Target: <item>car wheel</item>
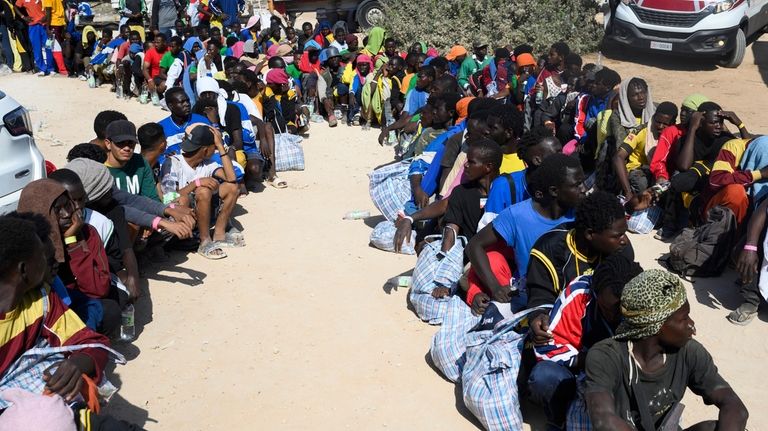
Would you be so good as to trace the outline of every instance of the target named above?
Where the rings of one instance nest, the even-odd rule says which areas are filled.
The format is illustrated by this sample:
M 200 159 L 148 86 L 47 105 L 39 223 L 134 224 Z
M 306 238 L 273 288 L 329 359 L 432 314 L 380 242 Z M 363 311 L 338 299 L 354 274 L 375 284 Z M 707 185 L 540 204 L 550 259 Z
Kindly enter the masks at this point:
M 731 68 L 735 68 L 739 66 L 742 62 L 744 58 L 746 50 L 746 37 L 743 29 L 738 29 L 736 34 L 735 43 L 735 47 L 726 57 L 726 58 L 720 61 L 720 65 L 724 67 Z
M 358 7 L 356 14 L 356 19 L 360 27 L 367 29 L 382 24 L 385 16 L 383 6 L 378 0 L 370 0 L 362 2 Z

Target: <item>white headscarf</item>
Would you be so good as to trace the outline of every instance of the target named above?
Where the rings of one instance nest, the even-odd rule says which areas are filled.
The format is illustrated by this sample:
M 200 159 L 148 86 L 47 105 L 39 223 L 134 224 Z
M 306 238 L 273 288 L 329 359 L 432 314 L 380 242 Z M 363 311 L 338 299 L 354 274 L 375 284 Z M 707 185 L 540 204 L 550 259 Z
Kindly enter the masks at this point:
M 629 83 L 637 77 L 632 77 L 621 82 L 619 97 L 619 112 L 622 126 L 626 128 L 635 128 L 638 124 L 636 118 L 630 106 L 628 99 L 628 89 Z M 648 85 L 647 96 L 647 102 L 642 114 L 642 116 L 640 124 L 647 124 L 651 119 L 655 112 L 656 108 L 654 104 L 650 87 Z
M 204 92 L 214 92 L 218 94 L 217 101 L 217 105 L 220 123 L 222 126 L 226 126 L 226 122 L 227 96 L 226 91 L 220 88 L 217 81 L 213 78 L 209 77 L 198 77 L 196 85 L 196 91 L 199 98 Z

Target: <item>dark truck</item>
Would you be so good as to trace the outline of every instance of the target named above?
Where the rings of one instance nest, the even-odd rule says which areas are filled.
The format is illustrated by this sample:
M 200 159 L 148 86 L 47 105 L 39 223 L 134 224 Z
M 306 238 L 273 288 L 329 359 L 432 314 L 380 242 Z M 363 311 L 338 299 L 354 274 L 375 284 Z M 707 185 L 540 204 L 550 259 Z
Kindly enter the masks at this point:
M 377 0 L 365 0 L 361 1 L 353 0 L 274 0 L 273 4 L 276 10 L 291 17 L 291 21 L 298 14 L 308 12 L 317 12 L 318 20 L 327 19 L 333 22 L 340 19 L 344 20 L 351 24 L 356 22 L 359 27 L 367 29 L 376 25 L 382 21 L 384 17 L 384 9 L 381 2 Z

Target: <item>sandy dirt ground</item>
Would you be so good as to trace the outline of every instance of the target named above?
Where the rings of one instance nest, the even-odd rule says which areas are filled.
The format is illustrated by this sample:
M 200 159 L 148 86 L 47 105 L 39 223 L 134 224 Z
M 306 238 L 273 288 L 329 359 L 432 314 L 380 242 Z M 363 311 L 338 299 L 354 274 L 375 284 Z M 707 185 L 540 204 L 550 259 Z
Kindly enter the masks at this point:
M 416 258 L 382 252 L 368 246 L 369 233 L 381 217 L 375 216 L 363 221 L 342 221 L 345 211 L 360 209 L 375 210 L 368 195 L 367 172 L 392 159 L 391 149 L 376 145 L 376 131 L 313 124 L 305 146 L 307 171 L 280 174 L 290 182 L 290 188 L 253 193 L 240 201 L 236 220 L 246 228 L 247 248 L 231 250 L 226 260 L 212 262 L 193 254 L 173 253 L 166 261 L 143 262 L 144 295 L 137 304 L 138 338 L 133 345 L 119 347 L 129 359 L 128 365 L 115 367 L 112 380 L 122 388 L 106 411 L 151 430 L 354 429 L 476 429 L 478 425 L 460 402 L 460 392 L 431 368 L 426 359 L 430 340 L 437 328 L 421 323 L 406 305 L 407 290 L 389 289 L 387 279 L 411 271 Z M 721 371 L 750 409 L 750 430 L 768 430 L 768 411 L 760 407 L 768 400 L 768 391 L 763 384 L 768 314 L 744 328 L 729 325 L 724 316 L 740 303 L 733 271 L 720 278 L 701 280 L 687 288 L 700 341 L 709 349 Z M 38 144 L 48 159 L 61 166 L 70 147 L 93 138 L 92 119 L 101 109 L 117 109 L 138 125 L 167 116 L 157 107 L 118 100 L 105 88 L 92 90 L 78 80 L 15 75 L 0 79 L 0 88 L 31 109 Z M 644 55 L 642 66 L 628 59 L 604 61 L 625 76 L 638 75 L 650 81 L 655 102 L 670 100 L 679 104 L 688 93 L 702 92 L 738 114 L 753 132 L 768 132 L 763 106 L 768 95 L 761 66 L 767 67 L 765 41 L 751 46 L 745 64 L 737 70 L 720 69 L 706 65 Z M 631 238 L 642 265 L 650 269 L 667 247 L 650 236 Z M 688 394 L 685 423 L 716 417 L 715 410 Z

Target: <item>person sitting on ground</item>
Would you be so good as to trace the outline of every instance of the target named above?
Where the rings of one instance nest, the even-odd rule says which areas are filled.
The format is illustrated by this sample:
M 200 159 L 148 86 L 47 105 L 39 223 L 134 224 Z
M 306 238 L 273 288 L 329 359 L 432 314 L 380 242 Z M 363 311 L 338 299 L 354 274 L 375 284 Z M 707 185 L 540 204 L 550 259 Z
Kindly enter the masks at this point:
M 762 274 L 758 275 L 758 270 L 765 261 L 764 239 L 766 222 L 768 218 L 768 199 L 763 199 L 751 216 L 748 223 L 745 243 L 736 261 L 736 269 L 740 276 L 740 294 L 742 298 L 742 302 L 738 308 L 730 313 L 725 317 L 733 324 L 743 326 L 749 324 L 757 315 L 759 306 L 764 299 L 759 283 L 765 283 Z
M 229 154 L 224 148 L 220 132 L 210 126 L 202 124 L 193 124 L 189 128 L 181 144 L 182 153 L 168 157 L 162 166 L 161 175 L 162 180 L 169 176 L 176 178 L 180 203 L 187 207 L 194 198 L 200 242 L 198 253 L 209 259 L 220 259 L 227 256 L 224 247 L 241 247 L 245 244 L 242 236 L 236 232 L 228 233 L 226 229 L 239 194 L 234 172 Z M 214 151 L 218 151 L 223 163 L 219 164 L 210 159 Z M 212 236 L 210 230 L 210 222 L 214 214 L 217 214 Z M 218 195 L 221 205 L 216 212 L 214 195 Z
M 553 154 L 545 159 L 531 178 L 530 188 L 533 192 L 532 198 L 511 206 L 500 213 L 490 225 L 484 227 L 467 245 L 467 254 L 472 264 L 468 279 L 467 301 L 475 314 L 482 316 L 491 300 L 507 304 L 526 289 L 520 282 L 525 279 L 530 255 L 536 241 L 544 234 L 555 227 L 574 220 L 572 209 L 583 199 L 586 192 L 584 185 L 584 174 L 577 159 L 560 154 Z M 524 304 L 515 304 L 512 311 L 518 311 Z M 521 295 L 521 301 L 525 300 L 525 295 Z
M 586 379 L 585 397 L 590 418 L 594 430 L 629 430 L 650 431 L 658 429 L 678 429 L 683 407 L 680 403 L 688 388 L 703 398 L 706 404 L 714 404 L 719 410 L 718 420 L 698 423 L 686 431 L 719 429 L 744 430 L 748 420 L 748 411 L 738 396 L 718 372 L 711 356 L 701 344 L 692 338 L 696 333 L 695 323 L 690 317 L 690 308 L 682 282 L 676 275 L 663 270 L 653 269 L 645 271 L 630 281 L 625 287 L 621 297 L 622 321 L 613 337 L 596 344 L 590 349 L 586 359 Z
M 447 72 L 452 75 L 458 77 L 459 72 L 464 61 L 464 60 L 468 58 L 468 52 L 466 48 L 460 45 L 454 45 L 445 56 L 447 63 L 448 67 Z
M 169 89 L 165 96 L 166 104 L 170 112 L 169 116 L 157 122 L 163 129 L 167 144 L 166 150 L 157 160 L 157 164 L 161 167 L 167 155 L 168 156 L 180 153 L 180 144 L 184 137 L 186 129 L 192 124 L 198 123 L 211 124 L 206 116 L 192 112 L 192 108 L 189 96 L 181 89 Z
M 528 186 L 533 174 L 548 156 L 562 152 L 562 145 L 556 138 L 552 136 L 548 129 L 542 127 L 525 133 L 520 140 L 517 146 L 518 155 L 525 164 L 525 169 L 501 175 L 493 183 L 486 203 L 484 215 L 479 227 L 481 229 L 495 219 L 497 215 L 507 208 L 515 204 L 531 198 Z
M 614 88 L 622 82 L 620 75 L 614 70 L 605 67 L 595 74 L 595 82 L 592 90 L 581 95 L 578 100 L 574 134 L 580 145 L 584 160 L 589 162 L 591 166 L 585 166 L 590 172 L 593 168 L 598 139 L 596 126 L 599 113 L 611 108 L 610 102 L 615 96 Z
M 323 66 L 320 72 L 321 77 L 318 81 L 318 95 L 327 115 L 328 121 L 330 127 L 336 127 L 339 119 L 337 119 L 334 113 L 336 108 L 336 100 L 340 104 L 348 104 L 347 96 L 349 92 L 349 87 L 341 81 L 343 70 L 340 66 L 341 57 L 338 49 L 332 46 L 321 53 L 321 57 L 324 57 Z
M 411 122 L 414 115 L 418 114 L 425 105 L 430 94 L 430 89 L 436 77 L 435 67 L 425 66 L 418 70 L 416 85 L 413 89 L 407 92 L 404 107 L 399 119 L 394 123 L 388 126 L 383 127 L 378 139 L 380 144 L 382 144 L 390 131 L 399 131 Z
M 265 78 L 267 87 L 262 95 L 262 105 L 264 109 L 264 121 L 271 125 L 276 134 L 283 133 L 298 134 L 296 122 L 298 107 L 297 94 L 289 89 L 289 78 L 286 72 L 282 69 L 272 69 L 267 74 Z
M 137 142 L 136 128 L 132 122 L 125 120 L 111 122 L 107 129 L 105 142 L 107 147 L 108 155 L 106 165 L 115 180 L 115 186 L 119 189 L 132 194 L 141 195 L 154 200 L 160 200 L 157 193 L 157 187 L 151 167 L 141 155 L 134 152 Z
M 675 125 L 678 113 L 677 106 L 670 102 L 663 102 L 657 107 L 656 111 L 646 126 L 635 135 L 629 135 L 620 146 L 613 159 L 614 169 L 620 188 L 626 201 L 631 201 L 634 195 L 641 194 L 647 189 L 655 184 L 654 179 L 649 167 L 649 162 L 653 157 L 653 153 L 659 138 L 665 128 Z
M 622 255 L 615 254 L 609 256 L 598 265 L 593 275 L 585 275 L 577 277 L 561 293 L 550 312 L 550 330 L 553 336 L 552 344 L 534 346 L 534 352 L 538 362 L 533 368 L 528 378 L 528 388 L 531 400 L 545 409 L 549 430 L 565 430 L 566 415 L 570 405 L 577 395 L 577 379 L 582 375 L 587 354 L 590 348 L 597 343 L 613 336 L 621 320 L 620 300 L 625 284 L 643 271 L 639 264 L 628 260 Z
M 5 316 L 0 323 L 0 333 L 6 334 L 0 341 L 3 351 L 0 367 L 0 375 L 4 380 L 11 377 L 10 371 L 16 370 L 18 376 L 1 389 L 16 387 L 41 395 L 45 391 L 59 395 L 67 402 L 73 402 L 86 384 L 83 375 L 99 383 L 103 378 L 108 357 L 109 339 L 86 327 L 77 315 L 63 303 L 59 296 L 52 292 L 50 285 L 52 281 L 51 263 L 45 259 L 53 255 L 53 247 L 50 240 L 43 242 L 32 221 L 24 220 L 29 215 L 21 214 L 14 217 L 0 216 L 0 288 L 4 300 L 0 307 L 0 315 Z M 45 373 L 38 369 L 24 368 L 24 353 L 43 344 L 52 347 L 74 347 L 74 351 L 64 354 L 60 362 L 54 363 L 56 371 Z M 118 431 L 139 430 L 139 428 L 114 419 L 87 411 L 85 416 L 90 420 L 91 429 L 108 429 Z M 2 406 L 6 410 L 10 405 L 3 399 Z M 50 365 L 41 361 L 41 367 Z M 77 419 L 79 426 L 86 426 Z M 42 378 L 44 382 L 36 381 Z
M 548 53 L 544 67 L 542 67 L 535 85 L 531 88 L 529 95 L 533 96 L 537 90 L 538 86 L 545 85 L 544 83 L 547 78 L 553 75 L 558 75 L 565 71 L 565 60 L 571 52 L 570 48 L 567 43 L 562 41 L 552 44 Z
M 105 110 L 98 113 L 94 119 L 93 130 L 97 137 L 90 141 L 90 143 L 96 145 L 105 150 L 107 149 L 105 141 L 106 137 L 106 130 L 108 125 L 114 121 L 121 120 L 127 120 L 127 117 L 123 113 L 112 110 Z
M 488 44 L 480 41 L 475 41 L 473 44 L 473 52 L 472 56 L 468 56 L 462 61 L 461 66 L 457 75 L 458 82 L 466 95 L 469 96 L 473 95 L 470 86 L 470 79 L 479 71 L 483 70 L 493 58 L 488 56 Z
M 168 51 L 168 47 L 166 43 L 167 39 L 166 35 L 162 33 L 155 34 L 154 42 L 154 46 L 148 50 L 145 55 L 142 70 L 145 81 L 150 94 L 161 94 L 159 87 L 164 80 L 160 75 L 160 62 L 164 54 Z
M 67 288 L 69 296 L 72 300 L 71 308 L 93 329 L 108 336 L 114 336 L 119 327 L 122 307 L 129 300 L 127 292 L 120 293 L 111 283 L 110 270 L 105 249 L 96 229 L 84 223 L 81 211 L 77 210 L 64 187 L 49 178 L 30 182 L 22 191 L 18 208 L 19 212 L 31 212 L 44 216 L 51 226 L 51 239 L 57 251 L 56 259 L 60 264 L 58 275 Z
M 572 280 L 581 275 L 592 273 L 594 268 L 606 257 L 615 253 L 623 254 L 629 260 L 634 261 L 634 251 L 626 235 L 627 223 L 623 206 L 615 196 L 605 191 L 596 191 L 588 196 L 577 206 L 574 223 L 564 225 L 541 236 L 532 247 L 526 277 L 526 289 L 528 293 L 527 308 L 533 308 L 554 303 L 560 293 Z M 535 344 L 547 344 L 553 339 L 549 331 L 549 314 L 542 311 L 534 311 L 529 318 L 532 338 Z
M 347 117 L 347 124 L 353 126 L 361 125 L 361 123 L 366 122 L 370 124 L 370 113 L 366 112 L 366 108 L 370 105 L 369 100 L 364 100 L 363 96 L 365 84 L 372 80 L 373 64 L 371 57 L 365 54 L 359 54 L 352 62 L 351 74 L 347 74 L 342 78 L 344 83 L 349 87 L 349 111 Z
M 115 75 L 116 85 L 122 86 L 122 97 L 129 98 L 132 96 L 131 83 L 134 82 L 134 75 L 132 71 L 134 57 L 131 54 L 135 55 L 142 50 L 141 39 L 140 34 L 136 31 L 130 31 L 128 40 L 119 47 L 115 59 L 116 60 Z
M 161 164 L 159 160 L 165 152 L 167 148 L 167 139 L 163 128 L 160 124 L 151 122 L 143 125 L 137 130 L 137 136 L 141 155 L 147 163 L 152 172 L 153 178 L 156 184 L 158 183 Z

